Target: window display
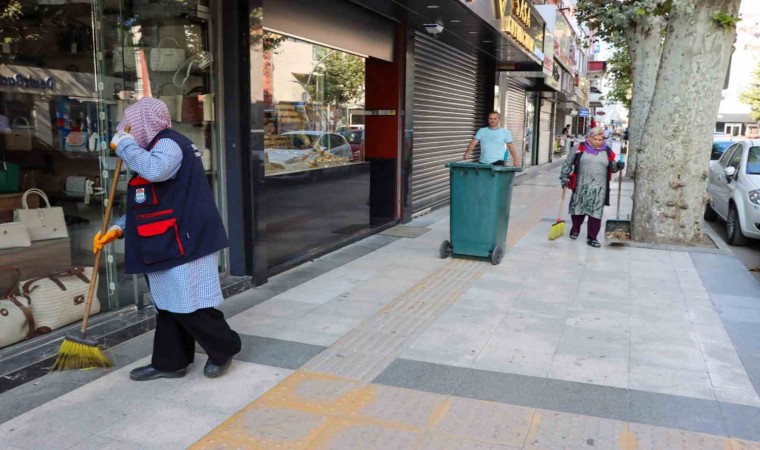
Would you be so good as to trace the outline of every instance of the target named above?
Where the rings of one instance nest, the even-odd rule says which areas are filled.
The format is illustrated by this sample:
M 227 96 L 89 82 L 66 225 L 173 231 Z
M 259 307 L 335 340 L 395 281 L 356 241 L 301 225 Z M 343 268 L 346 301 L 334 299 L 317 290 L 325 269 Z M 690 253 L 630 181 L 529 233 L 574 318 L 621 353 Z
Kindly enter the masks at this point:
M 126 188 L 131 173 L 114 174 L 115 158 L 106 147 L 126 106 L 144 96 L 158 97 L 169 106 L 174 124 L 173 128 L 192 139 L 201 151 L 201 158 L 215 192 L 221 179 L 214 150 L 217 134 L 215 125 L 213 61 L 210 39 L 209 1 L 131 0 L 63 1 L 13 0 L 5 10 L 0 35 L 0 268 L 0 295 L 0 348 L 74 323 L 82 318 L 83 298 L 79 293 L 89 282 L 93 265 L 92 238 L 100 229 L 106 196 L 112 177 L 117 176 L 120 188 L 113 215 L 124 213 Z M 108 247 L 101 266 L 94 313 L 106 314 L 140 302 L 147 289 L 143 277 L 123 274 L 123 243 Z
M 361 57 L 278 34 L 267 32 L 264 40 L 265 60 L 264 64 L 265 132 L 265 168 L 267 176 L 285 174 L 363 162 L 363 139 L 361 114 L 364 108 L 365 60 Z

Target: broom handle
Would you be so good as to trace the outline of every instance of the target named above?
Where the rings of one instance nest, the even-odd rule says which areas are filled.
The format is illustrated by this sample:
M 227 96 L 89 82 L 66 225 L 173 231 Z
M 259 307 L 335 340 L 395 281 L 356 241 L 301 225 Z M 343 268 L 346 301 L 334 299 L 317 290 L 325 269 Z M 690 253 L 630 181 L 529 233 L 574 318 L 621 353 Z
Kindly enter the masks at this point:
M 566 192 L 566 188 L 563 188 L 562 193 L 561 201 L 559 205 L 558 217 L 557 221 L 559 222 L 561 220 L 563 207 L 564 203 L 565 194 Z
M 86 301 L 84 314 L 81 329 L 81 333 L 84 335 L 87 329 L 95 288 L 96 288 L 102 249 L 96 253 Z M 101 230 L 101 237 L 106 233 L 111 216 L 114 199 L 122 164 L 122 160 L 117 157 L 117 159 L 114 176 L 112 180 L 105 212 L 103 219 Z

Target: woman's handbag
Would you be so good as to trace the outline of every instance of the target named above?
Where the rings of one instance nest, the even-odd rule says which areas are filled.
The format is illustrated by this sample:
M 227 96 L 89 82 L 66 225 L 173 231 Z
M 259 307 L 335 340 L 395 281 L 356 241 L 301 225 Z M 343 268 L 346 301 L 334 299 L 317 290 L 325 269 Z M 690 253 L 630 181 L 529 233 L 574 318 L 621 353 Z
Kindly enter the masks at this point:
M 42 240 L 68 237 L 68 232 L 65 221 L 64 213 L 62 207 L 51 207 L 48 197 L 44 192 L 38 189 L 29 189 L 22 195 L 22 203 L 23 209 L 14 209 L 14 221 L 23 223 L 28 228 L 32 242 Z M 35 194 L 40 196 L 46 203 L 46 207 L 33 209 L 28 208 L 27 197 L 31 194 Z
M 34 131 L 26 117 L 18 116 L 14 120 L 9 132 L 4 133 L 5 145 L 7 150 L 26 151 L 32 151 L 32 140 Z
M 28 229 L 23 223 L 13 222 L 0 224 L 0 249 L 4 249 L 28 247 L 31 247 L 31 238 Z
M 0 268 L 0 272 L 11 271 L 15 273 L 15 280 L 6 294 L 0 300 L 0 348 L 2 348 L 31 337 L 35 329 L 35 324 L 32 312 L 29 307 L 29 299 L 24 296 L 16 296 L 13 292 L 15 291 L 20 275 L 19 269 L 13 268 Z
M 20 168 L 18 164 L 10 163 L 4 161 L 0 161 L 0 193 L 4 194 L 7 193 L 15 193 L 19 192 L 20 182 Z
M 169 37 L 161 40 L 158 45 L 158 48 L 151 48 L 149 53 L 151 70 L 159 72 L 173 72 L 181 67 L 186 58 L 185 51 L 176 39 Z M 177 48 L 162 47 L 162 44 L 166 41 L 172 41 Z
M 92 267 L 73 267 L 69 270 L 52 273 L 45 277 L 35 278 L 21 283 L 20 289 L 22 293 L 30 299 L 30 307 L 36 326 L 36 331 L 45 333 L 78 321 L 84 317 L 85 300 L 92 273 Z M 91 311 L 91 315 L 99 312 L 101 308 L 99 300 L 94 296 Z

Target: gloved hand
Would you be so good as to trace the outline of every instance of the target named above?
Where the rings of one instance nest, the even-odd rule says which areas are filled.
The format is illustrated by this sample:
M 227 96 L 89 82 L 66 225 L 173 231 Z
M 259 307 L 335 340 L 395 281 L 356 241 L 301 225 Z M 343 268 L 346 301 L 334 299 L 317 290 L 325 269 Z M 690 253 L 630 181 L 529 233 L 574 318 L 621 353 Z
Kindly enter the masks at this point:
M 105 245 L 119 239 L 123 236 L 123 231 L 121 227 L 117 225 L 113 225 L 106 231 L 105 235 L 101 236 L 101 231 L 98 232 L 93 239 L 93 253 L 95 254 L 99 252 Z
M 110 146 L 111 150 L 115 150 L 120 142 L 124 139 L 126 138 L 130 138 L 134 140 L 134 136 L 131 134 L 125 131 L 120 131 L 116 133 L 115 133 L 110 143 Z
M 617 169 L 619 170 L 623 170 L 625 167 L 625 163 L 621 161 L 618 161 L 617 164 Z

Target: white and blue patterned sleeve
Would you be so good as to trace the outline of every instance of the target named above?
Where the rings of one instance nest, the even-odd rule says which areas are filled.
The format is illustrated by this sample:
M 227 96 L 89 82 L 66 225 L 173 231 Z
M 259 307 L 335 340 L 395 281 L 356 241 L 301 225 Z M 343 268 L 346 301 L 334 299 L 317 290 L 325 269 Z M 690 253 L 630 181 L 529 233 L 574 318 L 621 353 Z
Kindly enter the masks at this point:
M 118 145 L 116 149 L 116 153 L 127 165 L 131 169 L 150 182 L 162 182 L 174 177 L 179 170 L 183 156 L 182 151 L 178 144 L 170 139 L 160 139 L 150 151 L 143 149 L 132 138 L 124 138 Z
M 119 219 L 114 222 L 113 225 L 116 225 L 119 226 L 123 231 L 126 227 L 126 215 L 122 215 Z

